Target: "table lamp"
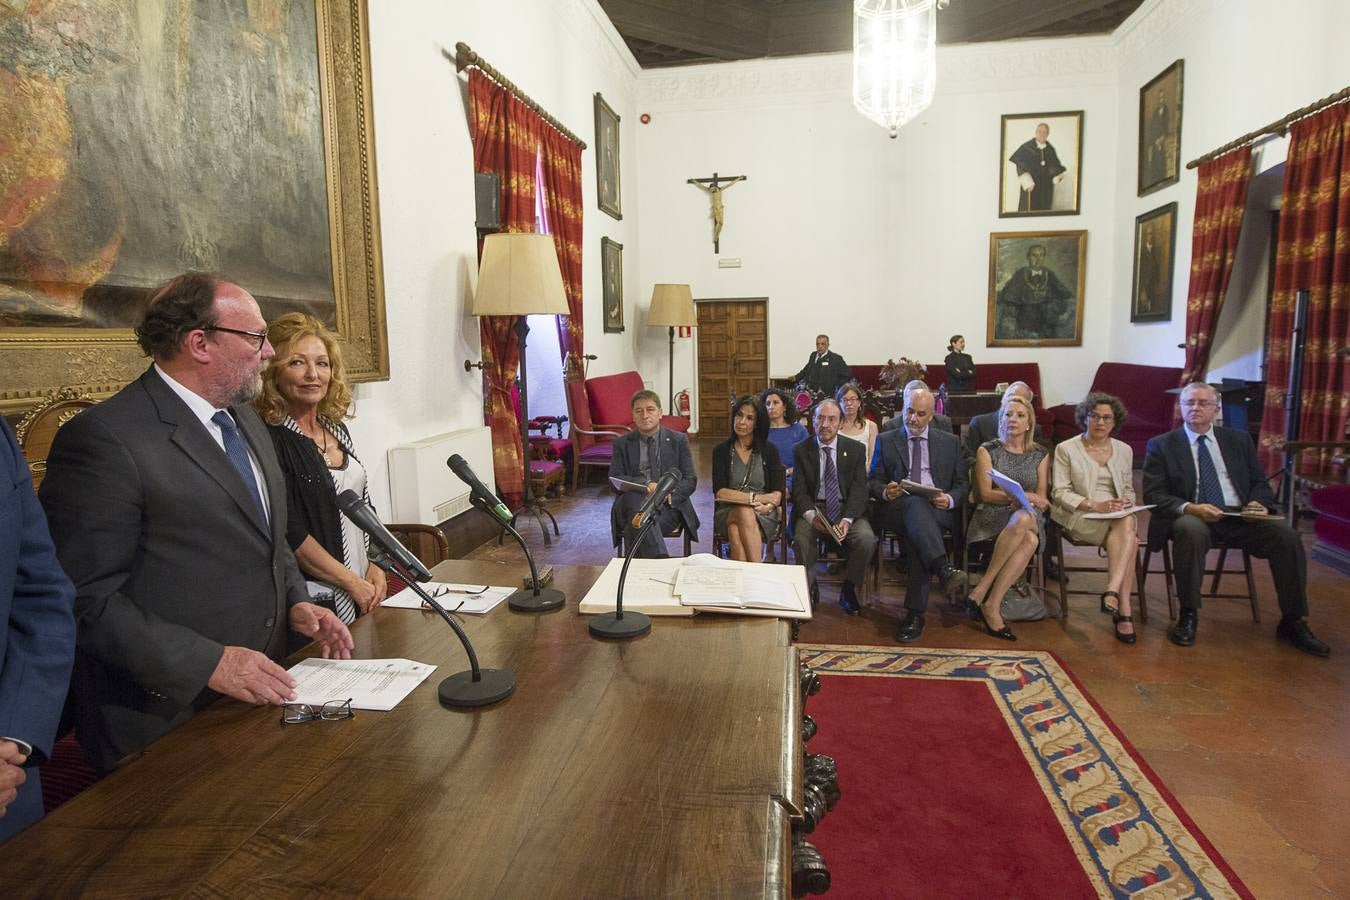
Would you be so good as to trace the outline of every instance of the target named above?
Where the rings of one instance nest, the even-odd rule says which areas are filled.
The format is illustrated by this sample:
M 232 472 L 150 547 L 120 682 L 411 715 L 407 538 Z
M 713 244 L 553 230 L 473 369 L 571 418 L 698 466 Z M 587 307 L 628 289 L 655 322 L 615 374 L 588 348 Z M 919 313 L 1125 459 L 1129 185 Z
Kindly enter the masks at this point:
M 674 415 L 675 403 L 673 384 L 673 345 L 676 326 L 697 326 L 697 316 L 690 286 L 686 284 L 655 284 L 653 290 L 652 298 L 647 320 L 648 326 L 669 326 L 669 361 L 670 365 L 669 402 L 668 412 Z

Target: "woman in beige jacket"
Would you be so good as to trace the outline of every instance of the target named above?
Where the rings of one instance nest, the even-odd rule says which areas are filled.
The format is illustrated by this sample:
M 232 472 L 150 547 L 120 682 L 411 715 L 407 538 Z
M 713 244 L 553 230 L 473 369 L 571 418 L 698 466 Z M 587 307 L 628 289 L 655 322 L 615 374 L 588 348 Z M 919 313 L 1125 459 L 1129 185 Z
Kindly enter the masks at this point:
M 1088 513 L 1111 513 L 1132 507 L 1135 502 L 1132 473 L 1133 457 L 1130 446 L 1113 437 L 1125 423 L 1126 411 L 1120 400 L 1112 395 L 1093 391 L 1075 409 L 1075 420 L 1083 433 L 1056 446 L 1051 495 L 1051 516 L 1075 542 L 1105 547 L 1108 569 L 1107 588 L 1101 596 L 1101 611 L 1112 614 L 1116 638 L 1125 644 L 1136 642 L 1131 605 L 1137 554 L 1136 517 L 1132 515 L 1114 519 L 1088 519 Z

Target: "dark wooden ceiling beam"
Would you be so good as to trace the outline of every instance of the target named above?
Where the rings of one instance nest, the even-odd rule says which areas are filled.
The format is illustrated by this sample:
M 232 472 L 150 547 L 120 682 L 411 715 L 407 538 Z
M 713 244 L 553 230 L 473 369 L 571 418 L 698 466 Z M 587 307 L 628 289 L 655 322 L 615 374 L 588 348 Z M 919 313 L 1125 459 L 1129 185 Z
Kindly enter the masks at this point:
M 1105 7 L 1114 6 L 1109 0 L 1060 0 L 1050 3 L 1039 0 L 1016 0 L 1001 5 L 1005 8 L 985 10 L 970 20 L 971 27 L 964 37 L 966 41 L 975 42 L 1007 39 L 1011 37 L 1033 35 L 1051 31 L 1056 23 L 1088 14 L 1100 15 Z
M 727 60 L 761 57 L 768 53 L 768 12 L 761 2 L 724 2 L 720 0 L 601 0 L 602 7 L 620 33 L 624 36 L 689 51 L 698 55 Z

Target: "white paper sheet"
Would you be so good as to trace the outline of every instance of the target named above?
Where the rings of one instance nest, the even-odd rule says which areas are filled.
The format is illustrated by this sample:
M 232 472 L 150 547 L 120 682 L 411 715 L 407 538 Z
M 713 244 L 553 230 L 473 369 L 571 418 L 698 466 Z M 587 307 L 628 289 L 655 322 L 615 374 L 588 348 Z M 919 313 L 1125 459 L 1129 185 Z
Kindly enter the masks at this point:
M 435 670 L 437 666 L 403 659 L 337 660 L 309 657 L 290 669 L 289 673 L 296 681 L 296 702 L 319 705 L 332 701 L 343 701 L 350 698 L 354 709 L 385 711 L 392 709 Z
M 421 584 L 422 588 L 448 611 L 479 615 L 489 612 L 506 598 L 515 592 L 516 588 L 491 586 L 481 593 L 476 593 L 485 585 L 429 582 Z M 423 600 L 410 588 L 406 588 L 386 600 L 381 604 L 385 607 L 407 609 L 430 609 L 423 606 Z
M 1096 513 L 1096 512 L 1084 514 L 1083 519 L 1118 519 L 1126 517 L 1148 509 L 1154 508 L 1154 504 L 1147 505 L 1139 505 L 1127 508 L 1116 512 L 1102 513 Z

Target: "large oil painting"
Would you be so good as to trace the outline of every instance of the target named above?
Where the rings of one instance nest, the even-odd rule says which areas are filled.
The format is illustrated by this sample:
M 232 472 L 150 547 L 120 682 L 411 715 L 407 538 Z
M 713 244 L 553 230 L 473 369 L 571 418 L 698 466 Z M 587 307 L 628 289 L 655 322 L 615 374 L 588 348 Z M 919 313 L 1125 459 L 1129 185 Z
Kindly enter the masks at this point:
M 359 381 L 388 376 L 374 176 L 365 5 L 322 0 L 193 0 L 181 3 L 147 3 L 130 0 L 74 0 L 65 3 L 0 6 L 0 145 L 8 148 L 0 173 L 0 409 L 18 409 L 59 385 L 78 385 L 96 396 L 114 391 L 145 365 L 130 334 L 153 287 L 184 269 L 210 270 L 238 282 L 257 297 L 267 319 L 291 310 L 308 311 L 338 330 L 348 345 L 349 370 Z
M 1086 253 L 1086 230 L 1069 231 L 1019 232 L 991 233 L 990 247 L 987 346 L 1080 346 L 1082 342 Z

